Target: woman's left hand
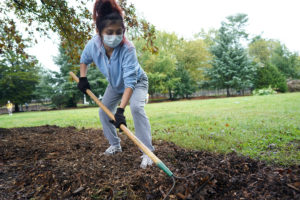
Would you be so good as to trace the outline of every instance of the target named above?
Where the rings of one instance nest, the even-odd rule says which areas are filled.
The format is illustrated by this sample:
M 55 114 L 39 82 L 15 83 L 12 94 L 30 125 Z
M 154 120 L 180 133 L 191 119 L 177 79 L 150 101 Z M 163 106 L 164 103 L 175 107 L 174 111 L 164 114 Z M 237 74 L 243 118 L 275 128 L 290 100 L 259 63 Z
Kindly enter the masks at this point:
M 111 123 L 115 125 L 115 127 L 120 129 L 121 124 L 125 125 L 126 126 L 127 126 L 126 121 L 126 119 L 124 115 L 124 111 L 125 111 L 124 109 L 119 107 L 118 109 L 117 107 L 117 111 L 114 116 L 115 118 L 115 122 L 114 120 L 110 120 Z

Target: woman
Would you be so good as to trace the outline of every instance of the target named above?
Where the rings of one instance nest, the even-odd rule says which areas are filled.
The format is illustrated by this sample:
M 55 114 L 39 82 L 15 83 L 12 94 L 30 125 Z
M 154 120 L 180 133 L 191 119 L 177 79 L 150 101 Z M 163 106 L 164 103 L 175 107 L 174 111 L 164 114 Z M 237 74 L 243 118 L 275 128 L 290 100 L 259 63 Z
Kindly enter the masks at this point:
M 106 155 L 112 155 L 122 151 L 120 144 L 120 140 L 117 134 L 116 129 L 122 124 L 126 125 L 126 120 L 124 114 L 125 108 L 130 100 L 130 107 L 133 118 L 135 129 L 135 135 L 153 152 L 155 147 L 152 146 L 151 129 L 149 121 L 144 110 L 145 102 L 148 91 L 148 79 L 146 74 L 140 66 L 137 59 L 135 48 L 124 36 L 125 28 L 122 14 L 122 10 L 115 0 L 97 0 L 95 3 L 93 17 L 96 23 L 97 33 L 86 45 L 80 59 L 80 80 L 78 84 L 78 88 L 85 93 L 86 89 L 90 89 L 88 81 L 86 77 L 88 64 L 94 62 L 109 82 L 103 97 L 102 102 L 111 112 L 115 113 L 115 121 L 111 121 L 101 108 L 99 112 L 100 120 L 103 126 L 104 135 L 108 139 L 110 146 L 104 153 Z M 152 160 L 144 153 L 142 157 L 141 167 L 145 168 L 152 165 Z

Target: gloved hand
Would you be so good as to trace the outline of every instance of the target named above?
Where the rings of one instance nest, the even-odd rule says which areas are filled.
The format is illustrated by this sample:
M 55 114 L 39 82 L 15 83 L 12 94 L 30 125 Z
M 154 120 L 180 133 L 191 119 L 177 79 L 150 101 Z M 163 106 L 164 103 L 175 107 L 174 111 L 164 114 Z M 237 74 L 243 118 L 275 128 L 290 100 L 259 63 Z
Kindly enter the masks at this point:
M 126 111 L 122 108 L 117 108 L 117 110 L 114 116 L 115 118 L 115 122 L 114 120 L 110 120 L 111 123 L 115 125 L 116 128 L 120 128 L 120 125 L 123 124 L 126 126 L 127 126 L 126 121 L 124 114 L 124 111 Z
M 86 90 L 89 89 L 90 89 L 90 87 L 89 83 L 87 79 L 87 77 L 80 77 L 79 80 L 79 82 L 77 86 L 79 90 L 85 94 L 86 94 Z

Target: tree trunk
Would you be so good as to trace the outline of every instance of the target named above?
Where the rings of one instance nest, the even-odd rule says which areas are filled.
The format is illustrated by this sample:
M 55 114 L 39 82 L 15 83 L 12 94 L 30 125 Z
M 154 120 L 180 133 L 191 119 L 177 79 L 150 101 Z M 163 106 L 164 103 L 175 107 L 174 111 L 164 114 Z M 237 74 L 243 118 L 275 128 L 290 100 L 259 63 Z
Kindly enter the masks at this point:
M 172 100 L 173 99 L 171 89 L 169 89 L 169 99 Z
M 229 88 L 226 88 L 227 92 L 227 97 L 230 97 L 230 93 Z
M 67 103 L 66 107 L 77 107 L 76 99 L 73 94 L 73 98 L 69 98 Z
M 15 104 L 15 111 L 14 109 L 15 112 L 19 112 L 19 108 L 18 104 Z

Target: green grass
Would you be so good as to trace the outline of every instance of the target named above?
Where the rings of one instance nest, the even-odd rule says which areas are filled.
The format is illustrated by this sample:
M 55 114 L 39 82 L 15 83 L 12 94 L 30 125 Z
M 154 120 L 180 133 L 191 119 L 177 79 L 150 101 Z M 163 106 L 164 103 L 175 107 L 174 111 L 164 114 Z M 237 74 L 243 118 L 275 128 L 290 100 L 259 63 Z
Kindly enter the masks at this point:
M 213 152 L 226 153 L 235 151 L 241 154 L 279 164 L 285 165 L 300 164 L 300 93 L 290 93 L 267 96 L 238 97 L 232 98 L 204 100 L 182 101 L 148 104 L 146 106 L 146 111 L 151 123 L 153 138 L 157 140 L 160 139 L 171 141 L 185 148 L 209 150 Z M 0 115 L 0 127 L 7 128 L 28 126 L 51 125 L 57 125 L 63 127 L 70 126 L 92 128 L 101 128 L 98 116 L 98 108 L 88 108 L 84 109 L 79 109 L 43 112 L 17 113 L 12 116 L 4 115 Z M 126 113 L 129 129 L 134 130 L 130 109 L 126 109 Z

